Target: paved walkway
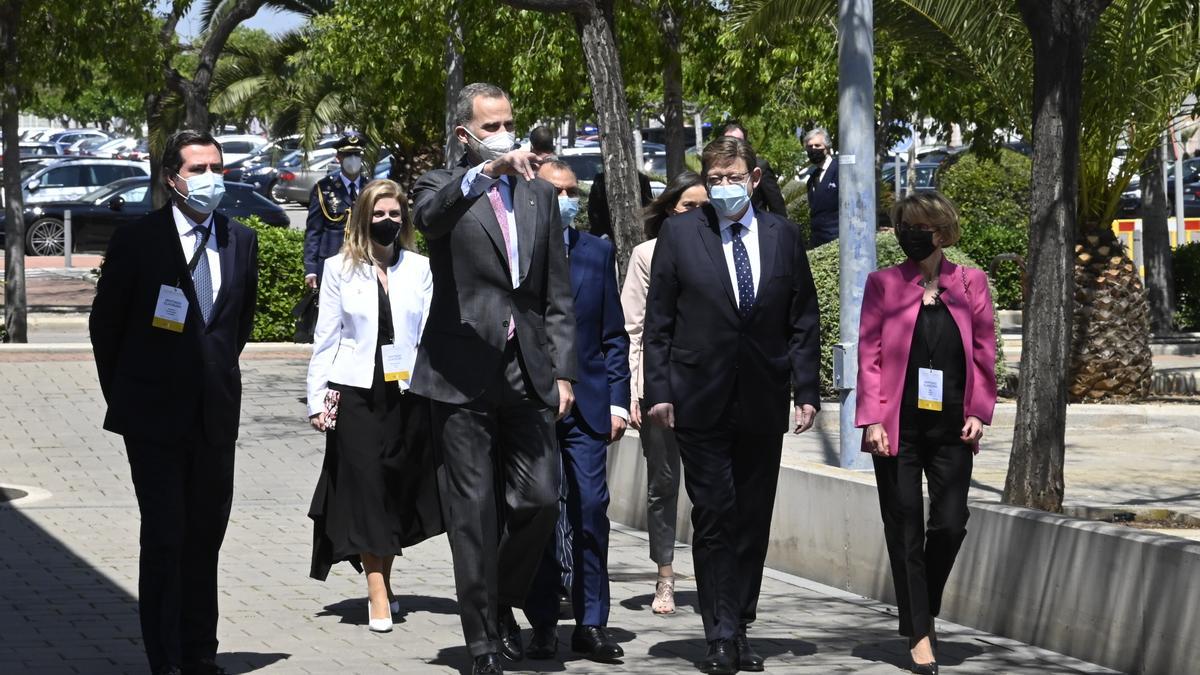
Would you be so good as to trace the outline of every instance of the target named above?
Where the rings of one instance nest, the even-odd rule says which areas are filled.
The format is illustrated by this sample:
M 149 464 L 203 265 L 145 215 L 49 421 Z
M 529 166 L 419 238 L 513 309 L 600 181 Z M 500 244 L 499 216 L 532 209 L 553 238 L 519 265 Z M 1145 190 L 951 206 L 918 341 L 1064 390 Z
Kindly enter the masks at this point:
M 235 673 L 469 673 L 469 661 L 461 639 L 448 550 L 444 536 L 411 548 L 397 564 L 394 584 L 402 605 L 395 632 L 371 635 L 365 627 L 364 583 L 346 566 L 339 566 L 325 584 L 306 578 L 311 532 L 305 513 L 321 457 L 321 439 L 303 424 L 300 396 L 306 362 L 304 358 L 270 359 L 250 352 L 244 362 L 245 398 L 233 513 L 222 561 L 222 609 L 220 662 Z M 65 673 L 107 674 L 143 671 L 135 602 L 138 516 L 120 439 L 99 429 L 103 410 L 89 354 L 58 353 L 54 359 L 0 358 L 0 379 L 7 383 L 10 413 L 0 440 L 0 481 L 33 487 L 33 498 L 0 510 L 0 674 Z M 904 643 L 895 636 L 894 608 L 794 577 L 772 573 L 764 583 L 759 622 L 752 633 L 767 658 L 768 672 L 780 674 L 829 672 L 896 673 L 907 657 Z M 648 611 L 654 575 L 642 532 L 614 531 L 610 556 L 613 608 L 610 624 L 628 654 L 623 664 L 603 667 L 559 651 L 563 661 L 523 662 L 509 672 L 632 673 L 692 673 L 703 651 L 690 552 L 682 546 L 678 554 L 680 613 L 663 619 Z M 981 632 L 942 624 L 942 664 L 955 673 L 1102 673 L 1102 668 Z

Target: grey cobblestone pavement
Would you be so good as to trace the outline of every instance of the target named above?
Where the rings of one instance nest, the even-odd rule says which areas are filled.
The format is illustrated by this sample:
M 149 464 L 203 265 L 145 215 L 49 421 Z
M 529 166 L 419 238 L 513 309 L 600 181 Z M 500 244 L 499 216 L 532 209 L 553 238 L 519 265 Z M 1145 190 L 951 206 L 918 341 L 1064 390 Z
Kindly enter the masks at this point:
M 0 510 L 0 675 L 144 672 L 136 609 L 138 515 L 120 438 L 100 430 L 103 409 L 89 354 L 58 354 L 45 358 L 0 356 L 0 377 L 6 384 L 8 416 L 0 434 L 0 483 L 30 487 L 31 497 Z M 402 606 L 394 632 L 377 636 L 366 631 L 365 584 L 348 566 L 338 566 L 325 584 L 307 578 L 311 528 L 305 513 L 322 454 L 322 439 L 306 427 L 300 402 L 305 360 L 255 357 L 244 360 L 245 397 L 233 512 L 221 565 L 220 663 L 234 673 L 469 673 L 469 661 L 461 640 L 448 549 L 443 536 L 408 550 L 396 566 L 393 582 Z M 908 657 L 904 644 L 895 634 L 894 608 L 787 575 L 769 573 L 753 635 L 766 657 L 768 673 L 834 672 L 895 673 Z M 688 549 L 679 548 L 679 613 L 660 619 L 649 611 L 654 572 L 642 533 L 618 528 L 611 541 L 612 626 L 628 655 L 623 664 L 604 666 L 578 659 L 560 647 L 560 660 L 516 664 L 509 672 L 632 673 L 693 673 L 704 648 Z M 949 673 L 1097 673 L 1110 671 L 1018 642 L 943 623 L 941 662 Z M 562 625 L 559 638 L 569 640 L 570 626 Z

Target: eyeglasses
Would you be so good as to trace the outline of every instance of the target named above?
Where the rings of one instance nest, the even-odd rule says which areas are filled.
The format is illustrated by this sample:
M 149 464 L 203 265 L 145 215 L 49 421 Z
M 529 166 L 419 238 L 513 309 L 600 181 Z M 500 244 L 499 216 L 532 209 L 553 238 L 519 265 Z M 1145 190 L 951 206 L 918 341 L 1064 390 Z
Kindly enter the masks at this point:
M 711 174 L 706 177 L 706 184 L 710 187 L 712 187 L 727 183 L 732 184 L 744 183 L 749 176 L 749 173 L 734 173 L 736 174 L 719 175 Z

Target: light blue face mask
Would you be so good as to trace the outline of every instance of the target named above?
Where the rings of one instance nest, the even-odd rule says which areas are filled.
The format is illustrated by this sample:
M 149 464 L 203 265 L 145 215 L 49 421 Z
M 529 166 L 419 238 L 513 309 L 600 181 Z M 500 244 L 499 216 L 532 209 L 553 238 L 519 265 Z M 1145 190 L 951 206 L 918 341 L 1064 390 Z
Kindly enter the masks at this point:
M 573 226 L 573 222 L 580 209 L 579 199 L 559 195 L 558 199 L 561 221 L 564 228 Z
M 206 215 L 212 213 L 220 203 L 225 192 L 223 176 L 212 171 L 208 171 L 202 174 L 185 179 L 188 189 L 188 193 L 184 199 L 187 206 L 196 211 Z M 182 194 L 176 191 L 182 198 Z
M 710 202 L 716 212 L 722 217 L 731 218 L 739 213 L 749 204 L 750 198 L 745 184 L 713 185 L 709 190 Z

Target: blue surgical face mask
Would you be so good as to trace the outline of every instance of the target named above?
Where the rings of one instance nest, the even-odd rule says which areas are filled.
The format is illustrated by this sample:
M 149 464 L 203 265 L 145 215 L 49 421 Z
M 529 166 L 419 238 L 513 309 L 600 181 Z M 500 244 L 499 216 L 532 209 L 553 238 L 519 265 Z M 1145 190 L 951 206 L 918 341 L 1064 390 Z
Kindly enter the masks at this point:
M 579 199 L 563 196 L 558 196 L 558 204 L 563 227 L 573 226 L 573 222 L 580 209 Z
M 745 184 L 713 185 L 709 190 L 710 203 L 718 214 L 723 217 L 730 218 L 739 213 L 749 204 L 750 198 Z
M 185 179 L 189 193 L 184 197 L 185 205 L 198 212 L 206 215 L 213 212 L 220 203 L 225 192 L 223 176 L 210 171 Z

